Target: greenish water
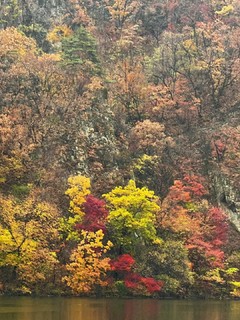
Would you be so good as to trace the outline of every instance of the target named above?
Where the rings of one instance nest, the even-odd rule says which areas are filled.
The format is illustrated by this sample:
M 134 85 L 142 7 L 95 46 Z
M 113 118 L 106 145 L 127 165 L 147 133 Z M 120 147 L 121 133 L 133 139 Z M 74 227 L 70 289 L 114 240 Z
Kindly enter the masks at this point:
M 99 299 L 65 298 L 40 298 L 18 297 L 0 297 L 0 320 L 240 320 L 240 301 L 206 301 L 172 300 L 130 299 Z

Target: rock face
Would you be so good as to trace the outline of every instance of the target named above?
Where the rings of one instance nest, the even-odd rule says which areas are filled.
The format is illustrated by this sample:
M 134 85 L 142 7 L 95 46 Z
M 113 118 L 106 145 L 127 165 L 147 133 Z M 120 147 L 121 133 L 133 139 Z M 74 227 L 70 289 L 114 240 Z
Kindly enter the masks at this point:
M 22 12 L 23 22 L 26 24 L 32 24 L 34 23 L 41 24 L 46 27 L 47 27 L 53 22 L 61 17 L 66 13 L 66 9 L 68 4 L 68 0 L 20 0 L 22 8 Z
M 10 0 L 1 0 L 0 15 L 3 19 L 0 19 L 0 27 L 13 26 L 17 26 L 21 24 L 28 26 L 38 24 L 46 28 L 48 28 L 51 24 L 60 19 L 65 15 L 69 6 L 69 0 L 16 0 L 18 1 Z
M 239 191 L 235 190 L 231 183 L 223 174 L 219 173 L 217 175 L 216 173 L 214 180 L 214 184 L 217 200 L 220 207 L 226 212 L 229 217 L 230 221 L 235 225 L 239 232 L 240 230 L 240 196 Z

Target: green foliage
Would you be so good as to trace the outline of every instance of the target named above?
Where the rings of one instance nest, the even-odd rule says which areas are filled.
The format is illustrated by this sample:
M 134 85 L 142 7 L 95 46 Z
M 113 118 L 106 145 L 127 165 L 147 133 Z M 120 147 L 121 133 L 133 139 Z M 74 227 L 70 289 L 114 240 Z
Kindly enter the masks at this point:
M 15 197 L 19 198 L 26 197 L 28 195 L 29 195 L 31 189 L 31 185 L 26 185 L 27 184 L 23 185 L 13 185 L 12 188 L 12 193 Z
M 73 35 L 62 39 L 62 55 L 63 59 L 62 64 L 66 67 L 75 70 L 79 69 L 82 71 L 87 73 L 91 75 L 100 75 L 100 63 L 97 52 L 97 46 L 96 41 L 92 35 L 83 27 L 78 28 Z
M 19 0 L 6 0 L 8 1 L 4 1 L 4 5 L 2 4 L 1 3 L 0 12 L 0 26 L 5 28 L 7 27 L 16 26 L 19 22 L 19 18 L 21 18 L 22 14 L 22 12 L 21 5 Z
M 35 39 L 37 44 L 38 44 L 38 47 L 43 49 L 45 51 L 49 49 L 49 44 L 48 46 L 46 38 L 47 34 L 47 30 L 41 24 L 35 23 L 34 24 L 28 25 L 21 25 L 17 28 L 22 32 L 28 37 Z
M 182 294 L 181 289 L 183 289 L 183 286 L 181 285 L 181 281 L 166 274 L 162 274 L 158 276 L 157 275 L 157 280 L 160 280 L 164 282 L 164 287 L 163 285 L 162 293 L 167 296 L 174 296 L 174 295 L 178 296 Z
M 114 287 L 113 292 L 115 295 L 119 295 L 121 297 L 127 296 L 129 294 L 129 290 L 127 289 L 123 280 L 119 280 L 114 283 Z M 116 293 L 115 291 L 116 289 Z
M 156 220 L 156 213 L 159 209 L 157 202 L 158 198 L 154 194 L 154 192 L 149 190 L 146 188 L 137 188 L 134 181 L 130 180 L 127 186 L 123 187 L 117 187 L 107 194 L 103 195 L 107 202 L 109 210 L 110 210 L 108 218 L 109 225 L 112 231 L 112 235 L 115 245 L 123 248 L 127 251 L 134 251 L 134 247 L 138 244 L 145 243 L 151 243 L 159 241 L 156 234 L 155 222 Z
M 140 272 L 147 276 L 151 275 L 155 277 L 155 278 L 164 282 L 163 290 L 164 294 L 170 294 L 184 295 L 187 287 L 191 286 L 194 282 L 194 274 L 191 270 L 191 264 L 188 257 L 188 251 L 182 242 L 173 240 L 167 240 L 158 245 L 152 246 L 142 247 L 140 252 L 137 258 L 139 264 L 139 268 Z

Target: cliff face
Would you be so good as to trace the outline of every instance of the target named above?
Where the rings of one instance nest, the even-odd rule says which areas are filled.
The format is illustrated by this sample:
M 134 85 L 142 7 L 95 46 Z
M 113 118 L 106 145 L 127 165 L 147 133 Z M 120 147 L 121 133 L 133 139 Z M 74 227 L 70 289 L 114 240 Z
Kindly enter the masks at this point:
M 30 0 L 31 1 L 21 0 L 22 4 L 23 12 L 23 20 L 26 24 L 26 22 L 31 23 L 38 23 L 47 26 L 51 23 L 63 16 L 66 11 L 68 0 L 40 0 L 36 1 Z
M 219 205 L 224 211 L 228 216 L 231 222 L 235 225 L 239 232 L 240 230 L 240 195 L 236 188 L 233 185 L 229 178 L 224 175 L 225 174 L 218 173 L 217 175 L 216 173 L 214 180 L 214 184 L 216 195 L 217 200 Z
M 1 5 L 0 12 L 3 19 L 1 19 L 0 24 L 4 27 L 14 25 L 16 26 L 20 24 L 29 25 L 39 24 L 47 28 L 66 13 L 67 8 L 69 4 L 69 0 L 36 0 L 38 1 L 30 0 L 19 0 L 15 1 L 9 0 L 2 0 Z

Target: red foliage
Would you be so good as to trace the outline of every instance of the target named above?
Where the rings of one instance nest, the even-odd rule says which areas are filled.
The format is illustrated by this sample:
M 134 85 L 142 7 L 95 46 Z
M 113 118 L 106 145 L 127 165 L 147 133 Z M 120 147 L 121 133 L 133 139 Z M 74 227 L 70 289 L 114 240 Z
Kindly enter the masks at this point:
M 124 281 L 125 285 L 128 289 L 141 289 L 143 285 L 144 286 L 148 293 L 152 293 L 160 291 L 163 286 L 163 282 L 162 281 L 158 281 L 153 278 L 149 277 L 142 277 L 138 274 L 134 273 L 131 273 L 126 276 Z
M 90 194 L 86 197 L 86 201 L 83 205 L 83 210 L 85 214 L 84 217 L 83 221 L 81 224 L 77 224 L 76 227 L 77 229 L 81 229 L 89 231 L 94 231 L 94 232 L 100 229 L 104 231 L 106 230 L 106 226 L 105 226 L 108 213 L 106 206 L 104 201 L 97 198 Z
M 210 243 L 200 239 L 196 239 L 192 238 L 188 240 L 188 242 L 186 246 L 190 252 L 190 257 L 191 255 L 192 262 L 195 267 L 200 264 L 200 257 L 204 258 L 205 263 L 204 261 L 205 266 L 207 262 L 209 267 L 213 268 L 214 267 L 223 267 L 224 257 L 224 253 L 221 249 L 214 246 Z M 194 258 L 193 252 L 198 253 Z
M 127 254 L 120 255 L 116 260 L 112 260 L 110 263 L 112 271 L 123 272 L 121 276 L 124 281 L 126 288 L 134 290 L 135 292 L 139 292 L 146 289 L 148 293 L 152 294 L 153 293 L 159 291 L 160 291 L 163 286 L 163 282 L 162 281 L 158 281 L 153 278 L 147 277 L 145 278 L 138 274 L 131 271 L 134 264 L 135 264 L 135 260 L 134 259 L 131 255 Z
M 223 161 L 224 157 L 224 155 L 227 149 L 226 142 L 225 142 L 220 139 L 215 139 L 217 140 L 212 141 L 212 154 L 213 158 L 217 159 L 218 162 Z
M 171 203 L 176 204 L 180 202 L 184 202 L 182 203 L 189 202 L 191 199 L 190 194 L 189 192 L 184 190 L 184 186 L 181 180 L 176 180 L 175 179 L 174 184 L 170 189 L 170 191 L 167 197 L 168 201 Z
M 140 286 L 139 285 L 141 282 L 142 277 L 138 274 L 135 273 L 131 273 L 127 275 L 124 280 L 125 286 L 130 289 L 136 289 Z
M 124 254 L 120 256 L 115 260 L 113 260 L 110 262 L 111 268 L 113 271 L 124 271 L 128 272 L 131 271 L 132 267 L 135 263 L 135 261 L 133 257 L 131 255 L 127 254 Z
M 192 196 L 193 197 L 197 198 L 205 196 L 209 193 L 208 192 L 204 186 L 203 183 L 204 183 L 204 179 L 202 177 L 195 175 L 185 175 L 184 180 L 183 178 L 184 184 L 184 191 L 189 191 Z
M 146 288 L 149 293 L 152 293 L 160 291 L 164 284 L 162 281 L 158 281 L 153 278 L 148 277 L 146 278 L 141 278 L 141 282 L 145 285 Z
M 184 234 L 184 241 L 186 246 L 189 251 L 189 257 L 195 268 L 195 270 L 207 267 L 222 267 L 224 260 L 224 253 L 221 247 L 226 243 L 227 237 L 227 218 L 219 208 L 213 207 L 205 200 L 202 199 L 207 196 L 208 192 L 204 185 L 204 179 L 201 177 L 193 175 L 187 175 L 181 180 L 176 180 L 171 188 L 169 193 L 162 204 L 163 213 L 159 220 L 162 227 L 166 227 L 180 233 Z
M 227 240 L 227 236 L 228 230 L 226 217 L 222 211 L 219 208 L 213 207 L 207 211 L 205 218 L 205 225 L 203 222 L 201 231 L 199 234 L 195 233 L 188 239 L 187 244 L 187 248 L 190 250 L 196 250 L 207 259 L 209 264 L 213 267 L 222 267 L 224 259 L 224 252 L 222 251 L 222 247 Z M 193 262 L 196 264 L 197 262 Z
M 202 177 L 194 175 L 185 175 L 183 179 L 183 181 L 179 180 L 175 180 L 173 185 L 170 189 L 170 191 L 167 197 L 170 201 L 172 204 L 183 203 L 189 202 L 193 200 L 197 200 L 202 197 L 207 195 L 209 193 L 206 189 L 203 184 L 204 182 Z
M 208 216 L 209 224 L 212 228 L 211 229 L 211 233 L 208 238 L 208 239 L 212 244 L 216 246 L 220 246 L 226 243 L 227 239 L 228 229 L 227 218 L 225 214 L 224 214 L 222 210 L 216 207 L 212 207 L 208 212 Z

